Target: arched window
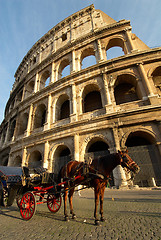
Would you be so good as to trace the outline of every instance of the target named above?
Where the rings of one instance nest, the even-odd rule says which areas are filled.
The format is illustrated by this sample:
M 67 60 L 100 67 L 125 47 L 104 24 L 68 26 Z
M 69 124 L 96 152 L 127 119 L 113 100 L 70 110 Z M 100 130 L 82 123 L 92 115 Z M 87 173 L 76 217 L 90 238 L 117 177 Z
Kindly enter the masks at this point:
M 81 58 L 81 69 L 84 69 L 88 67 L 96 64 L 96 61 L 94 49 L 90 48 L 87 48 L 89 49 L 85 49 L 82 53 Z
M 121 56 L 125 54 L 125 48 L 123 40 L 118 38 L 113 38 L 115 39 L 110 39 L 110 40 L 106 48 L 107 59 L 110 59 L 115 58 Z
M 34 124 L 34 129 L 38 128 L 43 127 L 46 121 L 46 106 L 43 104 L 42 104 L 38 106 L 35 113 Z
M 91 92 L 90 92 L 85 96 L 84 101 L 84 112 L 88 112 L 93 111 L 99 109 L 103 108 L 102 107 L 102 104 L 100 92 L 98 91 L 93 91 Z
M 30 155 L 28 163 L 28 167 L 32 169 L 33 168 L 41 167 L 42 165 L 42 156 L 40 152 L 36 150 L 37 151 L 33 151 Z
M 50 81 L 51 75 L 50 71 L 46 70 L 45 73 L 44 71 L 40 79 L 40 90 L 49 85 Z
M 16 100 L 16 102 L 17 104 L 21 102 L 23 93 L 23 90 L 21 90 L 18 94 Z
M 9 133 L 8 138 L 9 141 L 12 140 L 12 136 L 13 137 L 16 125 L 16 120 L 13 120 L 10 125 Z
M 54 158 L 54 164 L 53 168 L 54 166 L 53 172 L 54 170 L 54 174 L 58 174 L 61 168 L 70 161 L 71 161 L 71 154 L 70 150 L 67 146 L 63 145 L 62 145 L 58 147 L 55 153 Z
M 152 179 L 154 179 L 157 185 L 160 186 L 161 184 L 160 172 L 161 172 L 161 159 L 159 151 L 156 145 L 156 141 L 152 135 L 151 135 L 146 132 L 140 131 L 135 131 L 137 132 L 133 132 L 129 135 L 125 145 L 127 146 L 129 155 L 130 155 L 133 160 L 138 164 L 140 168 L 140 172 L 135 176 L 134 183 L 135 184 L 139 185 L 141 187 L 152 187 L 154 183 L 153 183 Z
M 103 152 L 106 152 L 108 154 L 110 153 L 108 149 L 109 149 L 108 143 L 107 145 L 104 141 L 97 139 L 93 142 L 93 140 L 88 149 L 89 154 L 91 152 L 95 153 L 99 153 L 96 155 L 102 154 L 103 156 Z
M 34 80 L 31 80 L 25 87 L 25 94 L 24 98 L 26 98 L 30 96 L 34 91 L 34 88 L 35 84 Z
M 64 59 L 60 64 L 58 71 L 58 79 L 60 79 L 70 74 L 70 64 L 69 59 Z
M 67 76 L 70 75 L 70 65 L 67 65 L 62 71 L 61 75 L 63 76 L 61 76 L 62 78 Z
M 120 104 L 124 103 L 138 100 L 138 97 L 137 96 L 135 87 L 131 84 L 127 83 L 124 83 L 120 84 L 116 87 L 114 91 L 116 103 L 117 105 Z
M 82 63 L 81 68 L 84 69 L 91 66 L 96 64 L 96 60 L 95 56 L 91 56 L 93 55 L 89 56 L 88 56 L 83 59 Z
M 68 95 L 64 94 L 60 96 L 56 104 L 56 114 L 55 119 L 57 120 L 61 120 L 67 118 L 71 117 L 70 116 L 70 103 Z
M 60 121 L 62 119 L 69 118 L 70 114 L 70 107 L 69 103 L 70 105 L 69 100 L 66 100 L 66 102 L 65 100 L 61 106 L 60 111 Z
M 136 81 L 134 77 L 130 75 L 126 74 L 118 76 L 115 86 L 114 91 L 115 100 L 117 105 L 128 102 L 136 101 L 139 100 L 138 93 L 137 95 Z
M 125 52 L 123 52 L 121 47 L 110 47 L 112 48 L 108 49 L 107 54 L 107 58 L 108 60 L 119 57 L 125 54 L 123 53 Z
M 28 113 L 25 113 L 20 117 L 19 122 L 18 131 L 18 135 L 20 135 L 24 134 L 27 129 L 28 119 Z
M 161 96 L 161 66 L 159 67 L 157 67 L 154 71 L 152 75 L 152 78 L 157 91 L 158 95 Z

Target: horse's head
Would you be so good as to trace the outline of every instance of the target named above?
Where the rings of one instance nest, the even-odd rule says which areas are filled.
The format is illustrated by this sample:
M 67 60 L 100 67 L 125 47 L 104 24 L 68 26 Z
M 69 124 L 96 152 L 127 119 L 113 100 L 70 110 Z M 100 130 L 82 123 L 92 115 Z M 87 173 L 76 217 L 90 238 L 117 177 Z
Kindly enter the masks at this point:
M 135 163 L 127 153 L 127 149 L 126 151 L 119 151 L 118 153 L 120 157 L 120 163 L 122 167 L 127 169 L 128 170 L 132 171 L 133 173 L 137 174 L 140 170 L 139 166 Z

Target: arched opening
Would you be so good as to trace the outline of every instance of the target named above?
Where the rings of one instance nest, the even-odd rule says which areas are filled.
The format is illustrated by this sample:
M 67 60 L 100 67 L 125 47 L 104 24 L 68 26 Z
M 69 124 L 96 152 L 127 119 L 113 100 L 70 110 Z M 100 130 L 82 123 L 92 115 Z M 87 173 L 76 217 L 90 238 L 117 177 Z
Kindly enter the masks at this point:
M 68 65 L 62 70 L 61 77 L 62 78 L 63 78 L 69 75 L 70 75 L 70 65 Z
M 70 103 L 68 95 L 64 94 L 60 96 L 56 104 L 56 111 L 55 115 L 56 114 L 55 118 L 56 120 L 60 120 L 65 119 L 70 117 Z
M 103 108 L 102 107 L 102 103 L 101 94 L 97 85 L 91 84 L 89 85 L 87 85 L 84 89 L 82 96 L 83 102 L 82 109 L 84 113 L 87 112 L 93 111 L 99 109 Z
M 85 49 L 82 53 L 80 61 L 81 59 L 81 69 L 84 69 L 88 67 L 96 64 L 96 60 L 95 53 L 93 48 L 87 48 L 89 49 Z
M 38 106 L 35 113 L 34 124 L 34 129 L 38 128 L 43 127 L 46 121 L 46 106 L 43 104 L 42 104 Z
M 18 93 L 16 101 L 17 104 L 21 102 L 23 93 L 23 90 L 22 90 Z
M 22 162 L 22 158 L 19 156 L 17 156 L 14 160 L 13 164 L 12 165 L 12 166 L 17 167 L 21 167 Z
M 123 74 L 125 75 L 118 76 L 115 86 L 114 91 L 115 100 L 117 105 L 125 103 L 139 100 L 138 94 L 137 92 L 137 88 L 136 81 L 135 77 L 132 76 L 127 74 Z
M 25 98 L 26 98 L 31 95 L 34 91 L 34 88 L 35 84 L 34 80 L 31 80 L 26 87 L 25 92 Z
M 18 131 L 18 135 L 23 135 L 27 129 L 28 119 L 28 113 L 24 113 L 20 118 L 19 123 L 19 127 L 18 125 L 19 130 Z
M 40 152 L 36 150 L 37 151 L 33 151 L 30 155 L 28 163 L 28 167 L 31 169 L 41 167 L 42 165 L 42 156 Z
M 60 79 L 68 75 L 70 75 L 70 64 L 69 59 L 64 59 L 60 64 L 58 71 L 58 79 Z
M 8 125 L 9 124 L 6 124 L 3 129 L 1 139 L 1 143 L 3 144 L 5 142 L 6 136 Z M 8 139 L 7 138 L 7 140 L 8 140 Z
M 71 154 L 70 150 L 67 146 L 63 145 L 62 145 L 58 147 L 54 155 L 54 166 L 53 164 L 54 170 L 53 168 L 54 174 L 58 174 L 61 168 L 70 161 L 71 161 Z
M 43 89 L 43 88 L 48 86 L 50 82 L 51 75 L 50 71 L 46 70 L 42 75 L 40 79 L 40 90 Z
M 160 174 L 161 170 L 161 165 L 160 154 L 157 147 L 155 143 L 155 139 L 149 134 L 145 132 L 137 131 L 138 132 L 134 132 L 129 135 L 125 145 L 127 146 L 129 154 L 132 158 L 140 167 L 140 172 L 135 176 L 134 183 L 137 184 L 142 187 L 147 187 L 152 186 L 154 185 L 153 178 L 159 187 L 161 184 L 161 178 Z
M 159 67 L 157 67 L 152 74 L 152 78 L 155 86 L 156 88 L 157 93 L 161 98 L 161 66 Z
M 125 49 L 123 40 L 118 38 L 113 38 L 115 39 L 111 39 L 108 44 L 106 48 L 107 59 L 110 59 L 115 58 L 121 56 L 125 54 Z
M 124 55 L 124 53 L 121 47 L 112 47 L 109 49 L 108 50 L 106 54 L 107 54 L 107 60 L 108 60 L 119 57 L 123 55 Z
M 94 91 L 90 92 L 85 96 L 84 101 L 84 110 L 85 114 L 87 112 L 93 111 L 99 109 L 103 108 L 102 107 L 102 104 L 101 95 L 99 91 Z
M 50 76 L 46 79 L 45 83 L 45 87 L 47 87 L 50 83 Z
M 9 133 L 8 137 L 8 141 L 12 140 L 12 136 L 13 137 L 16 125 L 16 120 L 13 120 L 10 125 Z
M 86 57 L 82 60 L 81 69 L 84 69 L 88 67 L 92 66 L 96 64 L 96 60 L 95 56 L 91 55 L 92 56 L 88 56 Z
M 108 149 L 109 148 L 108 144 L 101 140 L 98 140 L 92 143 L 91 144 L 88 149 L 88 153 L 95 153 L 95 155 L 99 155 L 99 156 L 101 155 L 108 154 L 110 153 Z
M 69 118 L 70 114 L 70 105 L 69 100 L 66 100 L 66 102 L 65 100 L 61 106 L 60 111 L 60 120 L 67 118 Z

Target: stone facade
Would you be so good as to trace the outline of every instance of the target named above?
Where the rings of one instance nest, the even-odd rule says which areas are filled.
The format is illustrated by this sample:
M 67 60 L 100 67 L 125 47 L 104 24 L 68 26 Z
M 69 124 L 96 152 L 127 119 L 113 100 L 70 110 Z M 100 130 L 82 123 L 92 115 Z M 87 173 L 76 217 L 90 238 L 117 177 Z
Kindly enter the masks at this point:
M 115 152 L 120 149 L 128 148 L 131 155 L 134 159 L 143 169 L 137 177 L 135 183 L 141 186 L 150 186 L 155 183 L 160 186 L 161 154 L 161 48 L 151 49 L 140 40 L 132 31 L 130 21 L 124 20 L 116 21 L 91 5 L 70 16 L 58 24 L 36 42 L 23 59 L 15 74 L 15 82 L 5 109 L 5 117 L 0 127 L 0 164 L 11 166 L 43 166 L 56 173 L 65 162 L 71 159 L 83 161 L 97 155 Z M 121 184 L 126 186 L 128 177 L 119 166 L 113 173 L 114 184 L 118 186 Z M 122 55 L 108 60 L 109 51 L 117 48 L 122 50 Z M 83 63 L 88 59 L 90 63 Z

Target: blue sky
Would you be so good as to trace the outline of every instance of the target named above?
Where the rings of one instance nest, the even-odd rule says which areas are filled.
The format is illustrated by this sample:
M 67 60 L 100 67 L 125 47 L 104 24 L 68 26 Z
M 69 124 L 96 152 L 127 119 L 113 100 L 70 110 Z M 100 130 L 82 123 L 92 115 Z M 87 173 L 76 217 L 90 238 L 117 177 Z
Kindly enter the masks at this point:
M 124 19 L 131 21 L 132 31 L 134 33 L 144 42 L 150 47 L 161 47 L 161 0 L 84 0 L 0 0 L 0 84 L 0 123 L 3 121 L 5 106 L 9 97 L 14 81 L 14 75 L 23 58 L 34 44 L 47 32 L 59 22 L 74 13 L 94 3 L 95 8 L 103 11 L 108 15 L 117 21 Z

